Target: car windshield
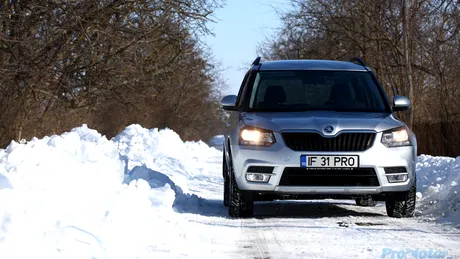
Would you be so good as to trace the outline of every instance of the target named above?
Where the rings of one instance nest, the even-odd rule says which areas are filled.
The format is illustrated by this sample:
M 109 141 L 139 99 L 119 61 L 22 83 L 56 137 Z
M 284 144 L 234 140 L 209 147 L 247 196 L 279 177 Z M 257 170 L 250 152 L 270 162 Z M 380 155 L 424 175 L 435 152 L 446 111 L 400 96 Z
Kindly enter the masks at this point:
M 366 72 L 352 71 L 259 71 L 255 79 L 249 103 L 249 108 L 254 111 L 298 111 L 321 110 L 360 112 L 387 112 L 387 109 L 375 83 L 370 74 Z

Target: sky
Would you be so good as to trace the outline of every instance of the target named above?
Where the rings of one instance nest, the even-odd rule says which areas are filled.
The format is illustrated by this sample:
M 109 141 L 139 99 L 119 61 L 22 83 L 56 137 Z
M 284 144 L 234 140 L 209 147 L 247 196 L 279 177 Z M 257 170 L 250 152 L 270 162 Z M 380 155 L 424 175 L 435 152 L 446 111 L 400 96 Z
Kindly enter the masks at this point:
M 237 94 L 240 85 L 245 73 L 257 56 L 257 48 L 267 37 L 272 37 L 276 31 L 281 25 L 279 17 L 276 12 L 276 8 L 283 9 L 289 4 L 289 0 L 227 0 L 225 7 L 216 11 L 215 16 L 216 23 L 209 23 L 209 28 L 214 32 L 214 36 L 206 36 L 206 43 L 211 49 L 214 58 L 224 70 L 222 73 L 223 78 L 227 84 L 227 88 L 223 90 L 223 94 Z

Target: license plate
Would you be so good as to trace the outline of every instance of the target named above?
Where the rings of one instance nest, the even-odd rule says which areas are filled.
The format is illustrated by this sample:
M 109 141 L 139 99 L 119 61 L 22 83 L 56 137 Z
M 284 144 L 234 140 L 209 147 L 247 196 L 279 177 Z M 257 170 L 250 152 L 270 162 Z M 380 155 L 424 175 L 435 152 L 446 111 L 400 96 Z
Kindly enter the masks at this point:
M 359 156 L 325 156 L 317 155 L 319 156 L 311 155 L 301 155 L 301 167 L 306 168 L 354 168 L 359 167 Z

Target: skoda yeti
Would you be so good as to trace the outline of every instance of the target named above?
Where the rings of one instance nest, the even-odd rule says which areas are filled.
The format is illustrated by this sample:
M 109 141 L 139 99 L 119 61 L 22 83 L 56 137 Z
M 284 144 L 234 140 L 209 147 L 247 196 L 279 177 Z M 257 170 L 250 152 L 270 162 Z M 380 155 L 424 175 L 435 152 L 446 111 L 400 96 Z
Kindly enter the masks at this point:
M 415 162 L 417 151 L 416 137 L 410 129 L 395 116 L 394 112 L 410 109 L 410 101 L 404 96 L 394 96 L 391 103 L 383 88 L 370 68 L 359 57 L 349 61 L 307 60 L 286 60 L 262 62 L 257 58 L 245 76 L 238 94 L 224 97 L 221 101 L 221 107 L 230 113 L 223 149 L 224 205 L 228 207 L 230 217 L 252 217 L 254 201 L 269 201 L 283 199 L 354 199 L 360 206 L 374 206 L 377 201 L 385 201 L 387 214 L 391 217 L 410 217 L 414 215 L 416 187 Z

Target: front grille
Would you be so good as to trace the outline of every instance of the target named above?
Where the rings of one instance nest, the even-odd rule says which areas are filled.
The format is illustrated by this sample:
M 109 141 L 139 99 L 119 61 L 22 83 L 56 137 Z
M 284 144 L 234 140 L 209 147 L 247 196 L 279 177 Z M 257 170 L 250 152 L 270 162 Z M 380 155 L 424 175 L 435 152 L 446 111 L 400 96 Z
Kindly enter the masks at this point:
M 374 169 L 372 168 L 337 169 L 308 169 L 297 167 L 288 167 L 284 169 L 279 185 L 282 186 L 379 186 L 379 182 Z
M 288 147 L 295 151 L 308 151 L 331 152 L 355 152 L 364 151 L 370 148 L 373 144 L 375 137 L 375 133 L 343 133 L 335 137 L 329 138 L 324 137 L 317 133 L 311 132 L 303 132 L 299 133 L 295 132 L 286 132 L 281 134 L 285 142 Z

